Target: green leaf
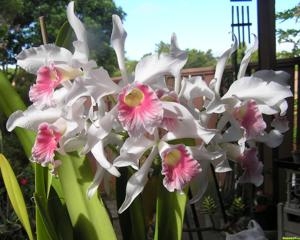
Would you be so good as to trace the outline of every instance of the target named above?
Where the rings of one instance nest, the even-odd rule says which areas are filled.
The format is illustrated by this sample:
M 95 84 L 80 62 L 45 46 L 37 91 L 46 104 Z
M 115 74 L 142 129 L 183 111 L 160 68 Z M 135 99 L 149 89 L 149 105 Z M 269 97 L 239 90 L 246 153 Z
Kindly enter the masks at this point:
M 57 46 L 66 48 L 70 50 L 72 50 L 73 46 L 72 45 L 73 39 L 74 41 L 74 36 L 73 32 L 74 32 L 70 25 L 68 21 L 66 21 L 62 26 L 60 29 L 56 39 L 55 43 Z
M 158 240 L 163 239 L 182 240 L 182 232 L 184 216 L 185 209 L 187 198 L 187 189 L 185 189 L 184 194 L 180 194 L 176 192 L 169 192 L 162 184 L 162 178 L 158 188 L 158 195 L 156 209 L 156 218 L 155 235 L 154 239 Z
M 140 240 L 147 239 L 146 228 L 145 224 L 144 211 L 143 203 L 141 193 L 132 203 L 129 208 L 119 215 L 120 224 L 122 235 L 124 240 Z M 126 187 L 127 182 L 130 177 L 134 172 L 131 168 L 122 168 L 118 170 L 120 170 L 121 176 L 116 179 L 117 204 L 118 209 L 125 199 Z
M 0 110 L 8 117 L 14 112 L 18 110 L 24 110 L 27 108 L 26 107 L 22 100 L 5 76 L 1 71 L 0 74 Z M 34 133 L 30 131 L 18 128 L 16 128 L 15 131 L 24 149 L 25 153 L 28 158 L 30 158 L 31 154 L 31 149 L 33 145 L 35 137 Z
M 61 201 L 55 189 L 51 188 L 49 193 L 48 204 L 48 209 L 52 209 L 49 211 L 49 215 L 54 225 L 56 232 L 59 236 L 59 238 L 64 240 L 65 239 L 70 240 L 74 239 L 73 233 L 73 229 L 68 213 L 66 206 Z
M 117 208 L 121 208 L 120 207 L 125 198 L 126 188 L 126 184 L 129 177 L 128 169 L 126 168 L 121 168 L 119 169 L 121 176 L 116 179 L 116 194 Z M 123 240 L 127 240 L 132 239 L 132 230 L 133 232 L 131 218 L 129 208 L 130 210 L 130 207 L 121 214 L 119 214 L 119 221 L 122 233 Z
M 44 226 L 45 232 L 48 240 L 49 239 L 53 240 L 57 240 L 59 239 L 57 235 L 53 224 L 49 216 L 48 209 L 46 205 L 45 206 L 46 199 L 45 199 L 41 196 L 39 196 L 36 192 L 34 195 L 36 206 L 39 209 L 38 214 L 40 215 L 40 219 L 41 219 Z
M 3 154 L 0 154 L 0 167 L 4 183 L 11 203 L 13 208 L 14 209 L 16 214 L 20 220 L 24 228 L 27 233 L 30 240 L 34 240 L 30 224 L 25 202 L 19 185 L 15 175 L 9 163 Z
M 143 212 L 145 220 L 146 232 L 147 232 L 149 228 L 153 223 L 154 216 L 155 214 L 156 207 L 157 191 L 157 187 L 158 189 L 160 179 L 158 175 L 152 175 L 149 179 L 142 193 L 143 208 Z
M 181 139 L 177 139 L 169 141 L 167 142 L 170 144 L 184 144 L 186 146 L 195 146 L 196 144 L 195 139 L 191 138 L 183 138 Z
M 0 110 L 8 117 L 14 112 L 18 110 L 25 111 L 26 107 L 21 98 L 2 72 L 0 72 Z M 43 196 L 46 200 L 46 187 L 45 183 L 49 184 L 47 179 L 48 173 L 47 168 L 44 168 L 39 165 L 35 165 L 35 191 L 39 196 Z M 14 131 L 16 134 L 22 145 L 26 155 L 29 159 L 31 156 L 31 150 L 35 140 L 35 134 L 32 132 L 25 129 L 17 128 Z M 45 233 L 46 231 L 42 222 L 41 215 L 38 208 L 36 208 L 36 225 L 37 239 L 48 240 L 47 236 Z
M 111 222 L 104 205 L 99 197 L 96 195 L 89 200 L 86 194 L 87 190 L 93 179 L 93 176 L 90 165 L 88 160 L 83 157 L 79 157 L 77 153 L 72 153 L 67 156 L 57 155 L 58 159 L 62 160 L 62 165 L 59 167 L 58 172 L 65 202 L 67 207 L 74 231 L 74 235 L 78 239 L 93 240 L 97 239 L 112 240 L 116 238 Z

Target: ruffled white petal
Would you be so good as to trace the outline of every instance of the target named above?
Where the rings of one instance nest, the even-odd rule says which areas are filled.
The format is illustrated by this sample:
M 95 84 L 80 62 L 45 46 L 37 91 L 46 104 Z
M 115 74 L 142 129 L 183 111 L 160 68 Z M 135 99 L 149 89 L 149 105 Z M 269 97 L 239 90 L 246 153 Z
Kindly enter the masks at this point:
M 30 130 L 37 131 L 39 125 L 43 122 L 53 123 L 54 122 L 62 115 L 61 109 L 57 108 L 49 108 L 45 110 L 41 110 L 32 105 L 27 110 L 23 112 L 19 110 L 10 115 L 10 116 L 6 124 L 6 127 L 8 131 L 12 131 L 13 130 L 17 127 L 25 128 Z
M 237 103 L 241 100 L 245 100 L 252 99 L 256 101 L 258 105 L 264 104 L 270 106 L 274 106 L 277 104 L 281 104 L 284 99 L 293 95 L 289 87 L 284 86 L 279 83 L 275 81 L 268 81 L 264 79 L 255 77 L 244 77 L 234 82 L 233 83 L 227 92 L 222 98 L 225 103 L 229 101 L 232 104 Z
M 47 65 L 50 63 L 56 64 L 65 63 L 70 63 L 72 57 L 72 53 L 68 50 L 67 49 L 58 47 L 53 44 L 45 44 L 47 45 L 42 45 L 38 47 L 34 47 L 27 49 L 23 50 L 18 54 L 16 58 L 17 60 L 17 65 L 18 65 L 22 68 L 28 72 L 33 74 L 37 74 L 38 69 L 43 66 Z

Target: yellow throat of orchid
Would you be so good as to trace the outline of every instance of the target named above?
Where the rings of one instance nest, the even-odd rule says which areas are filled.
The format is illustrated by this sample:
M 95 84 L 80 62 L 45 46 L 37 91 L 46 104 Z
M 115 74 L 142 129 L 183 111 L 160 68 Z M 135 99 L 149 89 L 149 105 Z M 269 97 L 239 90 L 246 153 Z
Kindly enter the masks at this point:
M 144 99 L 144 94 L 141 90 L 137 88 L 133 88 L 124 98 L 124 103 L 130 107 L 135 107 L 141 104 Z
M 76 77 L 81 76 L 83 75 L 83 71 L 82 71 L 78 68 L 66 67 L 62 68 L 58 67 L 56 68 L 60 71 L 61 75 L 62 81 L 71 80 L 75 79 Z
M 247 112 L 247 110 L 246 106 L 242 106 L 237 109 L 239 110 L 236 110 L 234 115 L 237 120 L 241 121 L 245 116 Z
M 168 165 L 173 166 L 174 166 L 180 161 L 181 157 L 181 152 L 177 149 L 175 149 L 169 152 L 165 155 L 164 160 Z
M 173 97 L 169 96 L 164 96 L 160 98 L 161 101 L 170 102 L 175 102 L 175 99 Z

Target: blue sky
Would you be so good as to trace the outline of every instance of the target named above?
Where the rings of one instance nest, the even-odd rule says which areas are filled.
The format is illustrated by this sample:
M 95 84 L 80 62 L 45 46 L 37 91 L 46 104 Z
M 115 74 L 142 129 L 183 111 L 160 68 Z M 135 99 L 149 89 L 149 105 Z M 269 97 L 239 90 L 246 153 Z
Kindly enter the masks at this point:
M 171 34 L 175 32 L 178 38 L 180 48 L 193 48 L 205 51 L 212 48 L 214 56 L 220 55 L 231 43 L 231 37 L 229 33 L 231 30 L 231 5 L 242 5 L 239 3 L 233 3 L 228 0 L 214 0 L 216 1 L 195 0 L 115 0 L 116 6 L 121 6 L 127 14 L 124 25 L 128 34 L 125 47 L 126 49 L 126 56 L 130 59 L 139 60 L 145 53 L 153 52 L 155 48 L 155 44 L 161 41 L 169 42 Z M 248 5 L 250 8 L 251 33 L 257 34 L 256 0 L 252 0 L 252 2 L 244 2 L 243 5 Z M 281 11 L 295 6 L 300 0 L 276 0 L 276 11 Z M 300 27 L 300 23 L 290 22 L 278 24 L 281 28 L 292 27 Z M 277 50 L 289 49 L 288 45 L 277 46 Z

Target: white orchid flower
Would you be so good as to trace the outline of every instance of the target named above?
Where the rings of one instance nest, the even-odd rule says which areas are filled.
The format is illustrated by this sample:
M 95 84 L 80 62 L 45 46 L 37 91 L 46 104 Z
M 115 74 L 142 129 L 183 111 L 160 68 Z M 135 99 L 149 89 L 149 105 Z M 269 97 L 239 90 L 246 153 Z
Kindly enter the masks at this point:
M 178 106 L 173 106 L 173 116 L 167 119 L 167 110 L 164 103 L 170 99 L 163 98 L 167 96 L 158 96 L 156 91 L 151 87 L 163 86 L 160 84 L 157 85 L 157 81 L 161 81 L 161 77 L 167 74 L 171 74 L 179 79 L 180 71 L 187 59 L 187 54 L 178 48 L 176 36 L 173 35 L 171 41 L 171 50 L 169 54 L 162 53 L 161 55 L 155 54 L 144 58 L 137 64 L 135 72 L 135 80 L 118 91 L 118 104 L 98 122 L 92 125 L 89 131 L 89 137 L 87 145 L 83 151 L 87 153 L 97 142 L 105 137 L 111 131 L 115 119 L 118 119 L 124 129 L 128 132 L 130 136 L 139 137 L 146 133 L 151 134 L 159 127 L 164 126 L 169 123 L 171 127 L 171 118 L 175 119 L 179 109 L 184 108 L 178 103 L 173 103 Z M 124 66 L 124 47 L 127 34 L 118 16 L 113 16 L 113 30 L 111 40 L 116 53 L 123 80 L 126 81 L 128 75 Z M 190 119 L 192 126 L 190 133 L 196 134 L 198 138 L 202 138 L 201 133 L 206 133 L 213 136 L 215 133 L 209 130 L 196 126 L 190 115 L 182 118 Z M 187 124 L 187 122 L 178 122 L 178 124 Z
M 32 73 L 37 75 L 36 83 L 30 88 L 29 94 L 30 100 L 38 106 L 51 105 L 52 96 L 55 89 L 62 84 L 67 84 L 68 80 L 71 80 L 83 74 L 80 68 L 85 64 L 87 64 L 88 50 L 86 40 L 86 35 L 84 27 L 80 20 L 74 15 L 74 2 L 69 2 L 67 9 L 67 16 L 70 24 L 75 32 L 77 39 L 74 43 L 75 51 L 73 55 L 68 49 L 58 47 L 53 44 L 48 44 L 38 47 L 34 47 L 24 50 L 16 57 L 17 61 L 17 64 L 28 72 Z
M 162 161 L 162 175 L 164 175 L 163 183 L 167 190 L 171 192 L 176 191 L 181 192 L 183 191 L 183 187 L 190 183 L 193 179 L 197 179 L 199 175 L 206 175 L 206 172 L 202 172 L 202 163 L 203 159 L 215 159 L 220 157 L 221 153 L 209 153 L 202 147 L 198 149 L 197 156 L 200 158 L 193 157 L 194 154 L 190 147 L 187 147 L 182 144 L 172 145 L 164 141 L 159 139 L 157 134 L 151 139 L 145 136 L 138 138 L 129 137 L 125 142 L 121 149 L 120 154 L 114 161 L 113 165 L 119 167 L 131 166 L 138 170 L 129 178 L 126 189 L 126 196 L 124 201 L 118 212 L 121 213 L 127 209 L 135 198 L 142 192 L 148 180 L 148 173 L 149 173 L 154 159 L 159 152 L 159 154 Z M 140 160 L 149 149 L 151 152 L 139 168 Z
M 209 174 L 211 171 L 211 164 L 213 167 L 215 172 L 222 173 L 227 172 L 232 170 L 229 165 L 228 160 L 226 156 L 226 152 L 222 148 L 214 146 L 208 151 L 203 145 L 192 147 L 188 147 L 189 151 L 193 154 L 194 158 L 198 160 L 202 169 L 201 173 L 196 176 L 194 180 L 190 183 L 191 190 L 194 194 L 192 199 L 190 199 L 190 204 L 194 203 L 200 200 L 205 192 L 208 186 L 208 182 Z
M 87 130 L 90 124 L 88 120 L 93 118 L 93 106 L 95 101 L 100 101 L 102 97 L 112 93 L 116 85 L 109 85 L 110 78 L 105 70 L 97 67 L 94 61 L 88 61 L 88 55 L 89 51 L 87 46 L 86 33 L 84 26 L 74 13 L 74 2 L 69 2 L 67 9 L 67 14 L 68 20 L 76 35 L 77 41 L 73 42 L 75 50 L 73 54 L 66 49 L 58 47 L 52 44 L 43 45 L 37 48 L 31 48 L 23 51 L 17 56 L 18 64 L 26 70 L 37 75 L 37 83 L 31 87 L 29 95 L 34 104 L 27 110 L 23 112 L 19 111 L 11 115 L 7 123 L 8 130 L 13 130 L 16 126 L 31 129 L 38 133 L 33 150 L 33 160 L 43 164 L 53 163 L 54 151 L 58 151 L 63 154 L 70 151 L 77 150 L 84 146 L 87 138 Z M 98 81 L 98 87 L 91 90 L 93 94 L 78 94 L 73 98 L 74 92 L 89 80 Z M 92 150 L 103 168 L 111 172 L 115 175 L 119 175 L 115 168 L 111 169 L 107 163 L 99 160 L 102 156 L 99 152 L 100 147 L 95 146 Z M 73 85 L 67 80 L 76 79 Z M 85 88 L 92 89 L 86 83 Z M 62 88 L 55 90 L 62 83 Z M 107 83 L 103 85 L 103 81 Z

